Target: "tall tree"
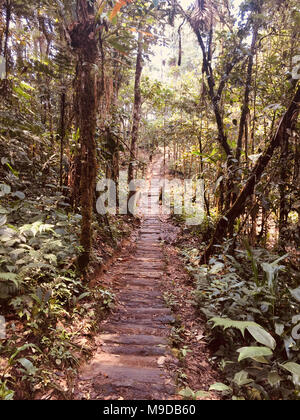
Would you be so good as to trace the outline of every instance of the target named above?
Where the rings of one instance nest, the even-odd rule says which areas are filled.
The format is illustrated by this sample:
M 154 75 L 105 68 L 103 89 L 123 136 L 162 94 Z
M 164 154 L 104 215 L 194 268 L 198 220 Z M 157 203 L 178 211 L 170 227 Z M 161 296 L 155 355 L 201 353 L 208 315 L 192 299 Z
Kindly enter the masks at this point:
M 136 158 L 136 154 L 140 123 L 141 119 L 142 100 L 141 89 L 141 81 L 143 66 L 143 34 L 139 31 L 138 38 L 138 42 L 136 64 L 135 76 L 134 97 L 134 102 L 133 117 L 131 139 L 130 156 L 130 160 L 128 172 L 128 184 L 134 179 L 134 170 Z M 134 193 L 133 190 L 128 198 L 130 198 Z
M 286 137 L 290 135 L 296 124 L 300 110 L 300 86 L 299 86 L 291 103 L 288 109 L 282 118 L 280 122 L 277 130 L 271 141 L 269 146 L 259 159 L 252 171 L 244 187 L 233 205 L 223 218 L 221 218 L 217 224 L 213 237 L 203 256 L 203 261 L 205 264 L 214 251 L 215 245 L 221 242 L 234 224 L 237 218 L 243 214 L 247 201 L 251 196 L 257 183 L 259 182 L 276 149 L 284 142 Z
M 95 140 L 96 124 L 97 98 L 97 69 L 99 29 L 96 26 L 94 4 L 85 0 L 77 0 L 77 16 L 78 20 L 70 25 L 69 32 L 73 47 L 77 54 L 77 81 L 76 85 L 79 91 L 77 92 L 78 110 L 78 121 L 80 136 L 81 172 L 80 190 L 82 219 L 81 226 L 81 245 L 83 249 L 79 259 L 79 266 L 82 271 L 86 271 L 90 260 L 93 238 L 92 226 L 93 208 L 95 194 L 96 176 L 96 144 Z

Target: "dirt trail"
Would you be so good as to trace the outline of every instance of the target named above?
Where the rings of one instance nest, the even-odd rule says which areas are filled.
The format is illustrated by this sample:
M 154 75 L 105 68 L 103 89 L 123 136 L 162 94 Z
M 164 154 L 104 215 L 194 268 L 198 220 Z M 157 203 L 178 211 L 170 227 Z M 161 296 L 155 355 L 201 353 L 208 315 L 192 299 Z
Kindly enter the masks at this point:
M 122 286 L 118 299 L 119 304 L 103 326 L 104 331 L 97 339 L 97 351 L 92 360 L 81 370 L 79 388 L 83 397 L 84 389 L 89 390 L 89 399 L 143 399 L 147 400 L 160 399 L 172 399 L 175 395 L 175 379 L 163 367 L 167 361 L 173 359 L 168 342 L 170 324 L 174 319 L 170 310 L 164 302 L 161 284 L 164 275 L 165 265 L 160 240 L 162 230 L 160 216 L 159 198 L 160 192 L 159 184 L 162 168 L 162 163 L 160 158 L 152 166 L 148 189 L 141 194 L 140 209 L 143 215 L 143 221 L 135 249 L 130 258 L 121 263 L 119 268 L 122 275 Z

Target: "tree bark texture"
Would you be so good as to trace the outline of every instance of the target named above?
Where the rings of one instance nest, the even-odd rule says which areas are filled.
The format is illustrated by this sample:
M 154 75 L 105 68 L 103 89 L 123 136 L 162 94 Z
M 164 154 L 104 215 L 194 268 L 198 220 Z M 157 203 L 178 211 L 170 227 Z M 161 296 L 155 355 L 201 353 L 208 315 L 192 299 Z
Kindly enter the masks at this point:
M 128 172 L 128 184 L 134 179 L 134 165 L 136 158 L 136 153 L 139 131 L 141 116 L 142 101 L 141 92 L 141 88 L 140 86 L 143 67 L 143 59 L 142 55 L 143 49 L 143 38 L 141 34 L 139 34 L 138 48 L 136 64 L 135 80 L 134 97 L 134 104 L 133 119 L 131 139 L 130 160 Z M 129 200 L 134 193 L 134 192 L 129 193 Z
M 77 95 L 78 123 L 80 134 L 81 178 L 80 183 L 80 198 L 82 219 L 81 226 L 81 242 L 82 251 L 78 261 L 79 268 L 84 273 L 89 265 L 93 239 L 92 224 L 93 208 L 96 180 L 96 144 L 95 139 L 97 104 L 97 84 L 95 67 L 98 55 L 98 50 L 96 38 L 94 19 L 89 17 L 83 5 L 79 3 L 80 21 L 72 25 L 69 30 L 73 47 L 76 51 L 78 56 L 78 70 L 77 74 L 79 91 Z

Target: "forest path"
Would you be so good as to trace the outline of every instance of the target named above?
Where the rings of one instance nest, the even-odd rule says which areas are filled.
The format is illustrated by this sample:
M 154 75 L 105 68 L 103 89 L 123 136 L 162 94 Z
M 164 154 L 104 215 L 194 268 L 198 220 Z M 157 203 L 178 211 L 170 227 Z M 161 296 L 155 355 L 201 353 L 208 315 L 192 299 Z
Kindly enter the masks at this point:
M 168 340 L 170 332 L 170 325 L 174 320 L 170 309 L 166 307 L 161 286 L 165 268 L 165 264 L 160 239 L 162 230 L 161 225 L 159 200 L 160 192 L 159 182 L 163 169 L 162 160 L 159 158 L 151 165 L 147 190 L 142 193 L 139 205 L 143 220 L 134 252 L 119 267 L 122 285 L 118 298 L 118 304 L 115 310 L 105 322 L 103 326 L 103 333 L 96 338 L 97 350 L 92 359 L 81 371 L 79 387 L 82 399 L 88 394 L 89 398 L 94 399 L 153 400 L 170 399 L 175 396 L 175 380 L 164 368 L 173 358 Z

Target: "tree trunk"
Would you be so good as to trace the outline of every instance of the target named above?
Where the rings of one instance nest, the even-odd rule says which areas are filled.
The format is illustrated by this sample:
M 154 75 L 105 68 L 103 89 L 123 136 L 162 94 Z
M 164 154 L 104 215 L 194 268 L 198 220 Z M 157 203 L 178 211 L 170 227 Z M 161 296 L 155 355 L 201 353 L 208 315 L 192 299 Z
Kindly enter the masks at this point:
M 136 64 L 135 83 L 134 94 L 134 103 L 133 120 L 131 140 L 130 159 L 129 167 L 128 172 L 128 183 L 134 180 L 134 166 L 136 158 L 136 153 L 139 131 L 141 116 L 142 101 L 141 92 L 141 88 L 140 86 L 143 67 L 143 59 L 142 55 L 143 49 L 143 37 L 141 33 L 139 33 L 138 48 Z M 129 199 L 134 195 L 134 191 L 129 193 Z
M 66 98 L 66 93 L 64 90 L 61 95 L 60 112 L 59 136 L 60 140 L 60 187 L 64 186 L 63 185 L 63 165 L 64 149 L 65 131 L 66 133 L 65 126 L 65 118 Z
M 202 51 L 203 59 L 203 70 L 206 75 L 208 85 L 209 89 L 209 94 L 213 107 L 218 129 L 218 140 L 223 149 L 226 153 L 227 157 L 232 157 L 233 153 L 229 145 L 227 137 L 225 133 L 223 119 L 220 111 L 219 102 L 221 95 L 222 91 L 219 90 L 218 94 L 216 96 L 215 89 L 215 82 L 211 65 L 211 48 L 209 45 L 209 51 L 207 54 L 204 42 L 199 29 L 194 30 L 199 44 Z M 210 35 L 210 39 L 212 42 L 212 32 Z
M 251 174 L 245 186 L 240 193 L 237 199 L 231 208 L 226 214 L 226 215 L 219 220 L 214 235 L 210 244 L 207 248 L 202 258 L 202 263 L 207 263 L 209 257 L 213 254 L 215 245 L 220 243 L 234 224 L 236 220 L 244 211 L 248 198 L 252 196 L 255 186 L 259 182 L 264 171 L 271 159 L 275 150 L 282 144 L 282 141 L 287 134 L 287 130 L 291 130 L 299 114 L 300 92 L 300 86 L 298 89 L 291 104 L 280 122 L 277 132 L 273 137 L 269 146 L 265 152 L 260 158 L 253 169 Z
M 287 188 L 289 176 L 288 162 L 289 152 L 289 139 L 287 135 L 283 140 L 281 146 L 280 171 L 279 189 L 280 197 L 279 222 L 279 246 L 283 249 L 285 249 L 286 237 L 286 232 L 288 220 L 289 208 L 288 201 L 287 203 L 288 188 Z
M 239 131 L 236 153 L 236 159 L 240 162 L 241 155 L 242 149 L 242 144 L 246 129 L 247 121 L 247 116 L 249 112 L 249 106 L 250 94 L 252 82 L 252 76 L 256 46 L 258 34 L 258 25 L 254 29 L 252 40 L 251 48 L 249 58 L 247 73 L 246 87 L 245 90 L 244 99 L 241 116 L 240 120 Z
M 79 267 L 82 272 L 85 272 L 89 264 L 93 238 L 92 231 L 92 220 L 96 178 L 96 145 L 95 140 L 97 104 L 96 79 L 95 65 L 97 61 L 98 51 L 96 39 L 94 18 L 90 16 L 90 10 L 87 10 L 87 2 L 79 1 L 77 3 L 79 17 L 80 21 L 72 25 L 69 29 L 70 36 L 72 41 L 72 46 L 76 51 L 78 55 L 78 87 L 79 91 L 77 95 L 78 123 L 80 134 L 81 158 L 81 172 L 80 191 L 82 220 L 81 225 L 81 246 L 83 250 L 78 261 Z
M 4 47 L 3 56 L 5 57 L 6 61 L 6 79 L 8 76 L 8 58 L 9 38 L 10 29 L 11 17 L 11 6 L 12 8 L 11 2 L 7 0 L 6 3 L 6 19 L 5 36 Z

